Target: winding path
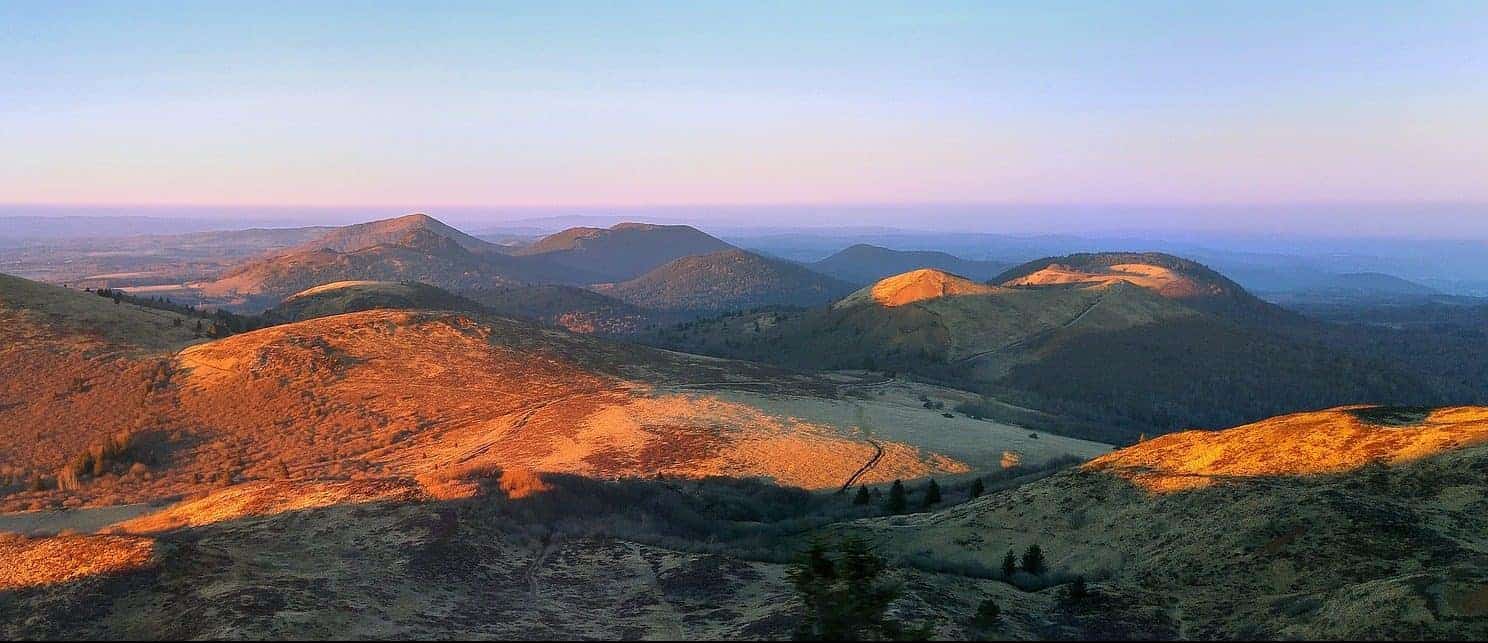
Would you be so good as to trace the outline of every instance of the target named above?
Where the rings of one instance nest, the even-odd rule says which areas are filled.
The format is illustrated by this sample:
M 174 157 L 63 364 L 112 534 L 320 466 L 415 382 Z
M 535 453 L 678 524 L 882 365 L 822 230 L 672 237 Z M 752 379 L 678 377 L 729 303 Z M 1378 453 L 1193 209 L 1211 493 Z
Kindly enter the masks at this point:
M 884 452 L 882 446 L 875 440 L 870 439 L 865 440 L 875 448 L 875 453 L 868 461 L 847 479 L 837 493 L 841 494 L 845 492 L 863 475 L 874 467 L 881 459 Z
M 1097 299 L 1075 316 L 1057 327 L 1045 329 L 1021 339 L 1000 347 L 975 353 L 956 359 L 955 363 L 964 363 L 991 355 L 1005 353 L 1022 348 L 1034 342 L 1041 340 L 1058 331 L 1069 328 L 1079 322 L 1104 301 L 1106 295 L 1102 293 Z

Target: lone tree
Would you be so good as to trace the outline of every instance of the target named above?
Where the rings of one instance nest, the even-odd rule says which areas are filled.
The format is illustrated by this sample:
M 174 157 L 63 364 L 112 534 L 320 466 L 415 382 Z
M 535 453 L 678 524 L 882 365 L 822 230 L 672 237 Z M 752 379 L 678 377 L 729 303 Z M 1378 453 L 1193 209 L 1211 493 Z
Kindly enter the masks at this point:
M 985 487 L 981 478 L 976 478 L 973 482 L 970 488 L 969 495 L 970 498 L 977 498 L 985 492 Z
M 866 505 L 870 502 L 871 498 L 870 494 L 866 486 L 860 486 L 853 500 L 853 505 Z
M 927 639 L 930 634 L 930 627 L 909 629 L 886 616 L 887 607 L 902 593 L 899 586 L 880 580 L 887 565 L 863 540 L 847 536 L 838 543 L 836 557 L 832 556 L 828 544 L 821 540 L 813 540 L 808 549 L 789 569 L 788 577 L 805 607 L 805 615 L 794 632 L 797 640 L 823 640 L 830 641 Z
M 1038 544 L 1031 544 L 1025 551 L 1022 557 L 1022 566 L 1023 570 L 1031 574 L 1038 575 L 1043 573 L 1046 568 L 1046 564 L 1043 552 Z
M 1013 550 L 1009 549 L 1002 562 L 1002 571 L 1005 579 L 1011 579 L 1017 570 L 1017 558 Z
M 907 508 L 907 500 L 905 488 L 900 480 L 895 479 L 891 487 L 886 508 L 890 513 L 903 513 Z
M 940 488 L 937 482 L 932 478 L 928 483 L 924 494 L 923 503 L 927 508 L 942 501 L 942 496 Z

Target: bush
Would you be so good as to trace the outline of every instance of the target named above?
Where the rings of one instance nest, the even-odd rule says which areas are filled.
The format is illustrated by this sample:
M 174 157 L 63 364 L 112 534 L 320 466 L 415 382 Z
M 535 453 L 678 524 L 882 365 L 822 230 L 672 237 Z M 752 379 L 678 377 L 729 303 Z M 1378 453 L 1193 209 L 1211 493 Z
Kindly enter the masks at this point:
M 110 436 L 78 453 L 69 464 L 58 471 L 57 478 L 58 488 L 62 490 L 73 490 L 79 488 L 86 476 L 96 479 L 108 473 L 126 471 L 131 465 L 142 462 L 147 464 L 151 458 L 144 446 L 143 434 L 136 432 L 122 432 Z
M 997 625 L 1001 619 L 1001 614 L 1000 607 L 991 599 L 985 599 L 979 603 L 973 621 L 973 625 L 980 628 L 991 628 Z

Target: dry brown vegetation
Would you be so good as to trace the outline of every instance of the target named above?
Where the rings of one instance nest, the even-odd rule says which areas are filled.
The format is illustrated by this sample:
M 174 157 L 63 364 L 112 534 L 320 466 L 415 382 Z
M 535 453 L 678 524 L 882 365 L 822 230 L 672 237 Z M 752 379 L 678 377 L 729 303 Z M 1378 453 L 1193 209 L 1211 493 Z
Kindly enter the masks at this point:
M 22 588 L 60 584 L 89 577 L 138 570 L 146 567 L 154 561 L 155 545 L 151 539 L 138 537 L 109 535 L 65 535 L 42 538 L 29 538 L 17 535 L 0 533 L 0 580 L 0 593 Z
M 1162 436 L 1093 460 L 1086 468 L 1114 472 L 1151 491 L 1167 492 L 1206 486 L 1223 479 L 1330 474 L 1355 470 L 1372 463 L 1396 464 L 1430 457 L 1452 449 L 1488 442 L 1488 411 L 1480 407 L 1445 408 L 1423 413 L 1418 417 L 1400 421 L 1386 421 L 1390 414 L 1377 412 L 1371 407 L 1351 407 L 1327 411 L 1294 414 L 1222 431 L 1190 431 Z
M 202 344 L 153 342 L 133 349 L 84 330 L 66 331 L 27 317 L 27 308 L 7 308 L 22 321 L 7 328 L 18 339 L 9 345 L 6 405 L 0 414 L 15 426 L 15 439 L 0 449 L 8 489 L 2 503 L 9 509 L 129 503 L 205 492 L 250 481 L 405 477 L 456 482 L 469 467 L 516 468 L 611 478 L 655 475 L 765 477 L 784 484 L 827 489 L 840 485 L 874 455 L 875 447 L 853 434 L 853 425 L 783 416 L 704 391 L 673 392 L 659 386 L 691 381 L 729 382 L 804 395 L 834 396 L 839 384 L 760 367 L 612 343 L 498 318 L 389 310 L 367 311 L 278 326 Z M 864 481 L 967 471 L 966 463 L 888 439 L 884 455 Z M 152 317 L 155 312 L 57 288 L 39 287 L 49 297 L 122 315 Z M 38 377 L 25 377 L 21 368 L 38 370 Z M 91 349 L 110 356 L 89 360 Z M 84 324 L 108 324 L 107 316 Z

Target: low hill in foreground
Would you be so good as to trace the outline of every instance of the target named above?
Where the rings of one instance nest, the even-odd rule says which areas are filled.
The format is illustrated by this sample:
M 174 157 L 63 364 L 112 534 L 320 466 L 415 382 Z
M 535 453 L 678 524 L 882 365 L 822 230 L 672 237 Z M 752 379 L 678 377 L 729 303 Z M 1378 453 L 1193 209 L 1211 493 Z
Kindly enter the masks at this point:
M 903 588 L 888 613 L 909 625 L 927 625 L 937 639 L 1461 639 L 1488 636 L 1488 561 L 1482 554 L 1488 529 L 1488 409 L 1427 410 L 1366 407 L 1290 416 L 1227 431 L 1183 433 L 1122 450 L 1078 468 L 994 482 L 987 494 L 971 500 L 949 486 L 942 508 L 893 516 L 853 509 L 847 496 L 814 495 L 736 481 L 595 481 L 556 475 L 493 474 L 473 499 L 430 499 L 412 479 L 363 477 L 241 484 L 117 525 L 104 534 L 0 538 L 0 551 L 12 565 L 0 570 L 0 635 L 23 638 L 118 638 L 148 633 L 172 638 L 395 637 L 779 639 L 789 637 L 803 614 L 785 564 L 816 535 L 865 537 L 889 566 L 888 580 Z M 1044 569 L 1003 574 L 1003 557 L 1037 545 Z M 974 615 L 987 603 L 1000 608 L 997 620 L 979 623 Z
M 1346 639 L 1474 638 L 1488 634 L 1488 540 L 1483 510 L 1488 508 L 1488 409 L 1473 407 L 1443 409 L 1352 407 L 1280 417 L 1225 431 L 1194 431 L 1164 436 L 1099 458 L 1079 469 L 943 511 L 897 520 L 863 521 L 850 526 L 853 533 L 869 532 L 881 550 L 942 561 L 946 568 L 996 569 L 1004 553 L 1039 543 L 1054 570 L 1091 579 L 1092 598 L 1064 602 L 1047 615 L 1056 621 L 1068 619 L 1102 628 L 1102 636 L 1213 639 Z

